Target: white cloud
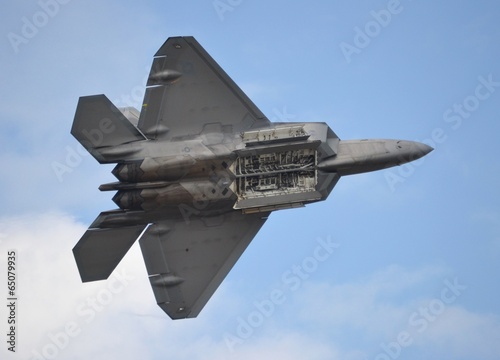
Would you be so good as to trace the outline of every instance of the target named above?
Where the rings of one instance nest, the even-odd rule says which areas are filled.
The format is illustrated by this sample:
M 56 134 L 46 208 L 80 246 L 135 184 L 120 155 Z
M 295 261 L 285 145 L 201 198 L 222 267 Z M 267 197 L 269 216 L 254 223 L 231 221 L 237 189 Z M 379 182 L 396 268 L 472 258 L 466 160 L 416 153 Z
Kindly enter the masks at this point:
M 97 335 L 96 325 L 108 319 L 110 314 L 115 314 L 126 309 L 131 310 L 137 305 L 137 300 L 152 297 L 151 291 L 140 278 L 147 281 L 144 267 L 140 261 L 131 262 L 132 258 L 137 257 L 137 253 L 121 264 L 116 272 L 122 275 L 121 280 L 99 282 L 86 284 L 81 283 L 71 250 L 86 228 L 67 215 L 60 213 L 43 214 L 1 218 L 0 227 L 3 237 L 1 245 L 1 268 L 6 269 L 6 254 L 8 249 L 15 249 L 17 253 L 17 271 L 18 317 L 19 321 L 18 334 L 18 351 L 16 355 L 27 359 L 36 351 L 49 357 L 54 355 L 54 349 L 61 353 L 70 352 L 73 345 L 90 336 L 95 343 L 108 341 L 110 337 Z M 109 324 L 103 328 L 104 334 L 116 332 L 115 324 Z M 142 306 L 155 307 L 154 301 L 145 300 Z M 2 307 L 2 318 L 5 318 L 4 307 Z M 140 297 L 136 294 L 146 294 Z
M 498 341 L 500 334 L 500 319 L 497 315 L 489 314 L 480 314 L 469 311 L 459 306 L 451 306 L 429 327 L 428 331 L 422 333 L 421 338 L 416 338 L 416 345 L 432 349 L 448 354 L 448 358 L 481 359 L 497 359 L 500 355 L 500 344 Z
M 328 283 L 307 283 L 304 291 L 298 295 L 300 314 L 302 319 L 312 320 L 322 325 L 337 324 L 339 332 L 345 326 L 351 328 L 362 330 L 365 335 L 374 336 L 389 336 L 396 330 L 401 327 L 408 316 L 407 304 L 401 305 L 401 294 L 408 292 L 414 293 L 413 289 L 437 274 L 442 274 L 444 270 L 430 267 L 411 272 L 397 266 L 391 266 L 384 270 L 358 282 L 335 285 Z M 415 306 L 415 298 L 405 299 L 410 302 L 410 306 Z
M 305 346 L 310 348 L 308 359 L 337 359 L 335 347 L 314 340 L 304 333 L 289 331 L 281 327 L 273 328 L 273 323 L 231 351 L 221 333 L 225 330 L 217 320 L 220 314 L 229 309 L 237 309 L 241 297 L 231 294 L 227 285 L 222 287 L 197 319 L 172 321 L 156 306 L 138 246 L 134 246 L 107 281 L 82 284 L 73 257 L 71 249 L 86 229 L 85 225 L 79 223 L 66 214 L 55 212 L 46 214 L 32 214 L 0 218 L 0 231 L 2 235 L 0 268 L 6 269 L 6 253 L 8 249 L 15 249 L 18 255 L 17 265 L 19 274 L 17 282 L 18 294 L 18 352 L 13 356 L 4 348 L 0 350 L 2 358 L 16 358 L 33 359 L 41 358 L 107 359 L 111 358 L 130 359 L 144 358 L 149 359 L 164 358 L 165 354 L 177 359 L 235 359 L 276 358 L 299 359 Z M 5 309 L 1 308 L 0 318 L 5 319 Z
M 18 353 L 13 357 L 4 349 L 0 349 L 3 358 L 34 358 L 37 353 L 47 358 L 104 359 L 114 358 L 129 359 L 143 358 L 150 359 L 162 358 L 167 354 L 177 359 L 267 359 L 276 358 L 295 359 L 304 358 L 306 349 L 308 359 L 360 359 L 374 357 L 381 351 L 380 344 L 395 342 L 402 331 L 408 331 L 412 337 L 411 350 L 440 355 L 447 353 L 469 354 L 470 358 L 495 359 L 500 352 L 495 340 L 500 334 L 499 318 L 469 311 L 460 305 L 460 298 L 443 306 L 435 320 L 426 322 L 425 330 L 409 323 L 411 315 L 440 298 L 445 279 L 453 279 L 448 270 L 437 267 L 427 267 L 410 271 L 395 265 L 358 282 L 338 285 L 315 283 L 309 280 L 247 338 L 230 347 L 224 334 L 235 333 L 235 322 L 226 319 L 235 319 L 248 301 L 239 294 L 234 294 L 232 284 L 226 281 L 197 319 L 172 321 L 156 306 L 138 246 L 134 246 L 107 281 L 81 284 L 71 250 L 87 227 L 66 214 L 54 212 L 46 214 L 33 214 L 0 218 L 1 248 L 0 268 L 6 269 L 6 251 L 15 248 L 18 253 L 19 336 Z M 5 308 L 1 308 L 0 318 L 6 319 Z
M 436 358 L 441 356 L 464 356 L 464 358 L 497 359 L 500 353 L 500 347 L 496 340 L 500 335 L 500 317 L 487 314 L 476 313 L 461 306 L 460 295 L 467 291 L 467 286 L 447 270 L 436 267 L 428 267 L 411 271 L 397 266 L 392 266 L 360 282 L 337 285 L 309 283 L 304 286 L 304 291 L 297 295 L 297 306 L 299 315 L 303 323 L 315 324 L 315 330 L 318 334 L 327 333 L 332 337 L 342 338 L 342 334 L 349 334 L 349 341 L 339 347 L 343 350 L 350 347 L 365 354 L 369 358 L 375 358 L 380 353 L 384 353 L 382 345 L 396 344 L 399 337 L 408 335 L 408 342 L 403 341 L 398 351 L 394 351 L 393 356 L 398 357 L 402 353 L 407 358 L 409 352 L 415 354 L 431 354 Z M 356 336 L 360 341 L 352 341 Z M 423 291 L 419 294 L 416 290 Z

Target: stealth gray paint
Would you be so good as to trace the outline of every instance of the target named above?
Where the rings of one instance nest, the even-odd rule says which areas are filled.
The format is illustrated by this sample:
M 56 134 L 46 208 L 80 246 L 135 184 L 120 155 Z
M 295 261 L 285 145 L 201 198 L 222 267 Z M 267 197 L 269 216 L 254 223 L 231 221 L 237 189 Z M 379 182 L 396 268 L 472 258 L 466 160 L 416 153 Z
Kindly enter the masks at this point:
M 154 295 L 159 306 L 173 319 L 196 317 L 273 210 L 299 207 L 326 199 L 341 176 L 383 169 L 415 160 L 429 153 L 433 149 L 423 144 L 400 140 L 342 140 L 324 123 L 271 123 L 200 45 L 191 37 L 174 37 L 167 40 L 154 56 L 141 113 L 129 109 L 119 110 L 103 95 L 80 97 L 71 133 L 101 163 L 116 163 L 113 173 L 118 181 L 99 186 L 101 191 L 116 191 L 113 200 L 119 209 L 102 212 L 92 224 L 73 250 L 83 282 L 108 278 L 138 236 Z

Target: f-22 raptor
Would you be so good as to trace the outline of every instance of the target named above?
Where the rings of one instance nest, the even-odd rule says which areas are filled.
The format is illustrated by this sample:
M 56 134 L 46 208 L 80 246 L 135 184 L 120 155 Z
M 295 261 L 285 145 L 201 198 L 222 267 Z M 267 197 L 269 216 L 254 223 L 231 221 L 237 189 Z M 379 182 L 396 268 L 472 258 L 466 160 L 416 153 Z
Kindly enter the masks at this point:
M 401 140 L 341 140 L 326 123 L 272 123 L 252 102 L 193 37 L 170 37 L 154 56 L 140 113 L 132 108 L 118 109 L 104 95 L 86 96 L 79 99 L 71 133 L 101 164 L 117 163 L 112 173 L 119 181 L 100 185 L 101 191 L 116 191 L 113 200 L 119 209 L 101 212 L 72 250 L 83 282 L 107 279 L 138 237 L 155 299 L 159 306 L 173 319 L 196 317 L 273 211 L 300 207 L 326 199 L 338 180 L 343 176 L 378 170 L 406 163 L 428 154 L 433 148 L 421 143 Z

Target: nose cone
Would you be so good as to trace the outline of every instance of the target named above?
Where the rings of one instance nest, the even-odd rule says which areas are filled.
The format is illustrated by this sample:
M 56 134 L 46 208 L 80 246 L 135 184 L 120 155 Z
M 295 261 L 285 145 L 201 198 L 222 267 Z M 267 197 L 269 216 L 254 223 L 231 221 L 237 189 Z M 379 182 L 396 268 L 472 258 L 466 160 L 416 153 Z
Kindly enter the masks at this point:
M 396 153 L 398 154 L 398 158 L 401 164 L 413 161 L 418 159 L 426 155 L 433 150 L 433 148 L 425 144 L 417 142 L 411 141 L 397 140 L 395 146 L 396 144 Z
M 428 145 L 423 143 L 415 142 L 416 146 L 418 150 L 418 152 L 422 154 L 421 157 L 425 156 L 426 155 L 435 149 Z

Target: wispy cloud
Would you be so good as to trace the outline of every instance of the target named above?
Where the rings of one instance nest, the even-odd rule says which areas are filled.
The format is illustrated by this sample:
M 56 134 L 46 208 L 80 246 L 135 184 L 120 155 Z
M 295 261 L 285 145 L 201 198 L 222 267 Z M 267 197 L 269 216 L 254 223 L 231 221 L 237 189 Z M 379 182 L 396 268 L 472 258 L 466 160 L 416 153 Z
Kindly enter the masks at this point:
M 110 356 L 128 359 L 149 354 L 148 358 L 156 358 L 154 353 L 167 353 L 178 359 L 205 359 L 302 358 L 301 349 L 307 348 L 309 359 L 362 359 L 362 354 L 370 356 L 369 348 L 351 342 L 345 343 L 342 333 L 354 333 L 376 347 L 378 342 L 389 342 L 405 327 L 411 314 L 440 296 L 439 290 L 444 286 L 443 280 L 452 279 L 449 270 L 437 267 L 429 267 L 413 270 L 392 266 L 367 278 L 355 282 L 336 285 L 316 282 L 312 278 L 305 281 L 298 291 L 288 294 L 289 300 L 249 339 L 230 351 L 222 335 L 233 328 L 233 322 L 217 322 L 221 312 L 236 310 L 244 300 L 234 292 L 230 282 L 224 285 L 201 316 L 195 320 L 170 321 L 156 305 L 149 285 L 139 249 L 135 246 L 107 281 L 81 284 L 71 249 L 86 227 L 64 212 L 1 218 L 2 249 L 16 248 L 19 254 L 20 334 L 22 344 L 18 355 L 24 358 L 36 358 L 38 354 L 44 358 L 89 358 L 104 359 Z M 484 359 L 493 359 L 498 350 L 491 340 L 500 334 L 500 320 L 465 309 L 457 298 L 456 302 L 448 304 L 437 320 L 429 323 L 428 330 L 415 335 L 414 347 L 432 347 L 437 355 L 442 353 L 442 344 L 452 344 L 455 353 L 471 352 L 479 346 Z M 299 326 L 288 327 L 284 317 L 297 317 Z M 478 330 L 482 336 L 468 336 Z M 3 256 L 0 266 L 5 267 Z

